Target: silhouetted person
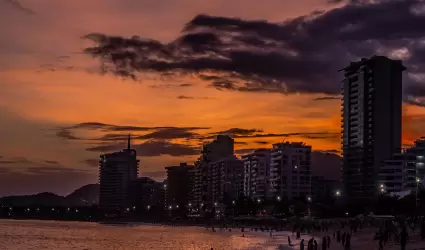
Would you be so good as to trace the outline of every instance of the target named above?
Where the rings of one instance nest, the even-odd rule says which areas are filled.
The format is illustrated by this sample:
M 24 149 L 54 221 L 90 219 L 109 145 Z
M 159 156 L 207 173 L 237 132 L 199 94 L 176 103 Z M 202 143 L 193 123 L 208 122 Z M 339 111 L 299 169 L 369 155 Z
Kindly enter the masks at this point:
M 346 235 L 345 244 L 345 250 L 350 250 L 351 248 L 351 235 L 349 234 Z
M 302 239 L 300 243 L 300 250 L 304 250 L 304 239 Z
M 308 242 L 308 250 L 313 250 L 313 238 L 311 238 Z
M 407 244 L 408 238 L 408 234 L 405 227 L 404 226 L 400 235 L 400 242 L 401 250 L 405 250 Z
M 291 240 L 289 236 L 288 237 L 288 245 L 291 246 L 292 244 L 291 245 Z
M 326 250 L 327 248 L 327 241 L 326 237 L 323 237 L 322 242 L 322 250 Z
M 326 240 L 327 238 L 327 248 L 330 248 L 330 245 L 331 241 L 330 236 L 327 236 Z
M 316 240 L 313 240 L 313 248 L 314 250 L 318 250 L 318 245 Z
M 421 239 L 424 240 L 425 240 L 425 216 L 423 219 L 422 217 L 421 228 Z
M 346 235 L 345 231 L 342 235 L 342 245 L 345 246 Z
M 300 239 L 300 231 L 298 231 L 297 234 L 296 238 L 297 236 L 297 240 Z
M 382 237 L 380 237 L 379 240 L 379 246 L 378 250 L 383 250 L 383 246 L 384 246 Z

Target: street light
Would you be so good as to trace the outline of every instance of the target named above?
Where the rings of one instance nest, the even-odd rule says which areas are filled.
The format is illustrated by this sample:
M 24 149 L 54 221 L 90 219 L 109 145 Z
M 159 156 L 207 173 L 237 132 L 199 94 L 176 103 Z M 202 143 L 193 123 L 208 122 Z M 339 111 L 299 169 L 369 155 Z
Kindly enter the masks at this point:
M 281 199 L 281 197 L 279 196 L 277 196 L 277 200 L 280 201 Z
M 416 195 L 415 193 L 416 199 L 416 208 L 418 205 L 418 201 L 419 197 L 418 195 L 420 179 L 419 177 L 416 177 Z
M 307 197 L 307 199 L 310 203 L 311 201 L 311 197 Z
M 147 208 L 148 211 L 150 209 L 150 205 L 148 205 Z

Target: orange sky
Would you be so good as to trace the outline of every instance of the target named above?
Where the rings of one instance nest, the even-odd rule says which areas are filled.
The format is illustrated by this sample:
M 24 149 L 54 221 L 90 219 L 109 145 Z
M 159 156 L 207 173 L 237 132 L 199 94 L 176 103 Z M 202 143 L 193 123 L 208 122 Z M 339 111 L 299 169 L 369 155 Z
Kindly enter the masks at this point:
M 140 83 L 125 81 L 115 77 L 90 74 L 81 70 L 67 71 L 63 70 L 38 72 L 43 64 L 58 63 L 58 56 L 70 56 L 62 65 L 77 65 L 79 69 L 93 63 L 90 58 L 76 54 L 85 46 L 80 37 L 89 32 L 100 32 L 119 35 L 138 35 L 166 41 L 176 36 L 185 22 L 200 13 L 277 21 L 325 8 L 325 0 L 306 0 L 299 2 L 268 0 L 259 5 L 257 0 L 245 0 L 242 9 L 239 1 L 173 0 L 152 1 L 148 0 L 90 0 L 82 4 L 78 1 L 22 0 L 20 4 L 34 11 L 33 15 L 6 3 L 0 2 L 0 28 L 2 35 L 0 42 L 0 162 L 24 157 L 29 161 L 10 164 L 0 164 L 0 195 L 15 193 L 33 193 L 43 191 L 67 193 L 80 185 L 97 182 L 97 168 L 83 163 L 88 159 L 97 159 L 100 153 L 86 151 L 88 141 L 66 140 L 57 137 L 55 128 L 85 122 L 100 122 L 109 124 L 138 126 L 211 127 L 207 132 L 220 131 L 232 128 L 260 129 L 268 133 L 320 132 L 340 132 L 339 100 L 314 101 L 315 95 L 291 95 L 256 93 L 246 93 L 218 91 L 195 79 L 171 79 L 161 80 L 153 77 Z M 164 166 L 185 161 L 193 161 L 195 157 L 156 156 L 141 158 L 141 171 L 160 179 Z M 422 108 L 405 106 L 404 135 L 408 141 L 423 135 L 421 122 L 425 113 Z M 316 150 L 340 149 L 339 140 L 306 139 L 293 136 L 288 139 L 295 141 L 304 140 Z M 249 142 L 236 148 L 252 148 L 262 146 L 254 143 L 256 139 L 240 140 Z M 76 132 L 87 137 L 100 136 L 99 131 L 84 130 Z M 271 143 L 283 140 L 283 138 L 260 138 Z M 44 168 L 36 173 L 27 170 L 35 165 Z M 189 83 L 194 85 L 187 88 L 175 87 L 183 83 Z M 194 99 L 178 99 L 177 96 L 188 96 Z M 45 161 L 56 161 L 55 166 L 51 166 Z M 57 168 L 64 170 L 57 174 Z

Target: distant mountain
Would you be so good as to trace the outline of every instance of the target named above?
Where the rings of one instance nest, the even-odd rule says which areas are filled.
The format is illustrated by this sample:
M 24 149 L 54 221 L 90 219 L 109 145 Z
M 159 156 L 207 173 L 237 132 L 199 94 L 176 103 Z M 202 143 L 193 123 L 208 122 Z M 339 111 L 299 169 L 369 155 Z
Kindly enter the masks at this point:
M 9 196 L 0 198 L 0 204 L 6 205 L 17 206 L 90 206 L 98 203 L 99 185 L 97 184 L 90 184 L 79 188 L 67 196 L 61 196 L 51 193 L 46 192 L 32 195 L 14 196 Z
M 0 204 L 18 206 L 42 206 L 40 205 L 49 206 L 59 206 L 64 205 L 64 197 L 51 193 L 45 192 L 43 193 L 35 194 L 35 195 L 13 196 L 9 196 L 0 198 Z
M 341 158 L 339 155 L 331 153 L 318 151 L 313 151 L 311 154 L 312 174 L 316 176 L 321 176 L 325 178 L 331 180 L 340 180 L 341 176 Z
M 87 205 L 98 204 L 99 196 L 99 184 L 89 184 L 84 186 L 77 189 L 73 192 L 67 196 L 65 198 L 66 203 L 70 206 L 83 206 Z

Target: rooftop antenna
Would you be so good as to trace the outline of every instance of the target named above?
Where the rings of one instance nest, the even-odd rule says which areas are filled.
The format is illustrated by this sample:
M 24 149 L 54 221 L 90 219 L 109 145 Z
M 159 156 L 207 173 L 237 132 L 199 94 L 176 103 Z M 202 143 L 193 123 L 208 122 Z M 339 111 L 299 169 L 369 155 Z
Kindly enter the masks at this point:
M 128 142 L 127 149 L 130 150 L 131 148 L 131 137 L 129 133 L 128 136 Z

